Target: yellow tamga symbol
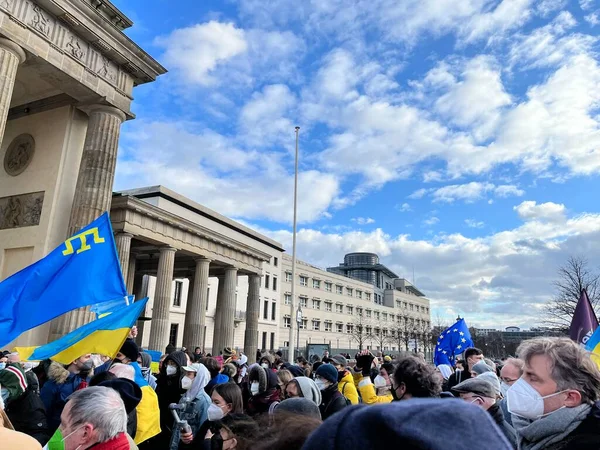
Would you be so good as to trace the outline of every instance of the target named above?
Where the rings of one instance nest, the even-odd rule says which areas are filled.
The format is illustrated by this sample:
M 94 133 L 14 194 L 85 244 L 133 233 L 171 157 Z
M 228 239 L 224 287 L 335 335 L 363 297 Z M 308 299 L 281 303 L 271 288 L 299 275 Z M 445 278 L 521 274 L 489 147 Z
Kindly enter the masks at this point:
M 73 242 L 79 239 L 81 243 L 81 247 L 75 252 L 78 254 L 91 249 L 91 246 L 88 244 L 87 239 L 88 236 L 92 236 L 94 244 L 100 244 L 105 242 L 105 239 L 99 236 L 99 231 L 97 227 L 96 228 L 92 228 L 82 233 L 73 236 L 67 240 L 65 242 L 66 249 L 62 252 L 65 257 L 74 253 Z

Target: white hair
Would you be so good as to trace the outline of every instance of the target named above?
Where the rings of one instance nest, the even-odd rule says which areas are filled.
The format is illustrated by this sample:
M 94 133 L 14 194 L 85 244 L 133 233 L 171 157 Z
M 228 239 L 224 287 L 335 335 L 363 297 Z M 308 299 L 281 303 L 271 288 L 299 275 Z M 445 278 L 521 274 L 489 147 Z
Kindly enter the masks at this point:
M 98 437 L 99 443 L 106 442 L 114 438 L 121 433 L 126 432 L 127 426 L 127 415 L 124 404 L 118 392 L 111 388 L 100 386 L 95 386 L 77 391 L 70 396 L 68 400 L 70 407 L 70 415 L 72 428 L 89 424 L 93 425 Z
M 133 381 L 135 380 L 135 369 L 131 366 L 126 364 L 116 363 L 108 371 L 118 378 L 124 378 Z

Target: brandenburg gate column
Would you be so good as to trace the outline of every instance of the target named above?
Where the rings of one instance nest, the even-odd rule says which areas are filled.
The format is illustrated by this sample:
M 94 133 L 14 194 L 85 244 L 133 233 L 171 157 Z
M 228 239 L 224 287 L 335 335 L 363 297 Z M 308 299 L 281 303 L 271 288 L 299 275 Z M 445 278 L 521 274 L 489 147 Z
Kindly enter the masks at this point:
M 185 322 L 183 338 L 183 343 L 186 348 L 192 351 L 196 347 L 204 348 L 204 332 L 206 317 L 206 306 L 208 302 L 208 291 L 210 259 L 204 258 L 198 258 L 196 261 L 196 267 L 194 277 L 190 279 L 191 283 L 190 288 L 192 292 L 188 297 L 185 318 Z
M 7 118 L 17 73 L 17 69 L 20 64 L 25 61 L 26 55 L 22 48 L 8 39 L 0 38 L 0 146 L 2 142 L 6 124 Z
M 215 325 L 213 337 L 212 354 L 217 355 L 227 347 L 233 347 L 234 343 L 234 319 L 236 303 L 237 271 L 238 269 L 234 267 L 226 267 L 224 277 L 219 277 L 219 281 L 215 319 Z
M 168 343 L 169 335 L 169 314 L 175 257 L 176 249 L 171 247 L 161 247 L 160 251 L 155 292 L 150 325 L 149 349 L 163 352 Z
M 84 108 L 89 116 L 88 125 L 70 218 L 67 236 L 71 236 L 110 209 L 117 156 L 118 144 L 121 123 L 126 119 L 125 113 L 116 108 L 104 105 L 94 105 Z M 50 340 L 56 339 L 93 320 L 94 316 L 86 307 L 62 315 L 51 324 Z M 121 264 L 125 276 L 129 261 L 125 260 Z
M 115 236 L 115 242 L 123 276 L 125 283 L 127 283 L 128 279 L 130 263 L 130 254 L 131 242 L 133 235 L 129 233 L 117 233 Z
M 255 360 L 258 347 L 258 324 L 260 309 L 260 298 L 261 276 L 257 274 L 248 275 L 248 291 L 246 311 L 246 325 L 244 343 L 244 353 L 247 355 L 249 364 L 256 362 Z

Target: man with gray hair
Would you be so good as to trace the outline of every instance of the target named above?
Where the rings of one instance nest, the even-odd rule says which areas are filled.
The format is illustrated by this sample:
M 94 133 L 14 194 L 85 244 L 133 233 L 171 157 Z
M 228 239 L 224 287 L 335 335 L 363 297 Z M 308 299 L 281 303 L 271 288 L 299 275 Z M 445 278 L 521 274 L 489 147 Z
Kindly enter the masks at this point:
M 61 416 L 61 422 L 58 432 L 62 436 L 57 440 L 62 440 L 65 450 L 84 450 L 92 447 L 96 450 L 128 450 L 131 445 L 126 433 L 127 421 L 127 415 L 124 404 L 118 392 L 108 387 L 94 386 L 76 392 L 70 396 Z M 56 436 L 50 442 L 55 441 Z
M 600 386 L 600 370 L 581 346 L 568 338 L 557 338 L 543 337 L 522 342 L 517 351 L 519 357 L 524 363 L 524 371 L 522 377 L 515 382 L 507 392 L 507 404 L 517 436 L 518 450 L 533 450 L 550 449 L 571 450 L 596 449 L 600 448 Z
M 512 418 L 510 413 L 508 412 L 506 395 L 509 388 L 523 375 L 524 365 L 522 360 L 514 358 L 507 358 L 500 371 L 500 377 L 501 383 L 500 387 L 502 396 L 504 397 L 499 403 L 503 411 L 505 419 L 512 426 Z

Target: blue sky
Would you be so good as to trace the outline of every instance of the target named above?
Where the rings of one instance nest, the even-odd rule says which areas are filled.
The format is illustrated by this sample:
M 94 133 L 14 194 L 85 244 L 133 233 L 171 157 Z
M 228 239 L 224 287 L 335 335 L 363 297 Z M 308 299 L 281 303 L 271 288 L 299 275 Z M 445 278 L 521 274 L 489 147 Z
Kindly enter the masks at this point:
M 113 0 L 136 23 L 126 33 L 170 70 L 156 82 L 134 89 L 136 120 L 123 125 L 115 189 L 161 184 L 262 231 L 291 248 L 294 125 L 301 126 L 299 257 L 322 267 L 337 264 L 348 251 L 374 251 L 396 272 L 411 279 L 414 267 L 417 285 L 432 299 L 433 314 L 447 320 L 461 313 L 471 324 L 483 326 L 536 325 L 553 290 L 551 284 L 557 269 L 570 255 L 587 257 L 593 268 L 600 266 L 600 213 L 596 197 L 600 168 L 600 73 L 599 57 L 600 3 L 595 0 L 319 0 L 296 2 L 289 0 L 179 1 L 174 9 L 171 1 Z

